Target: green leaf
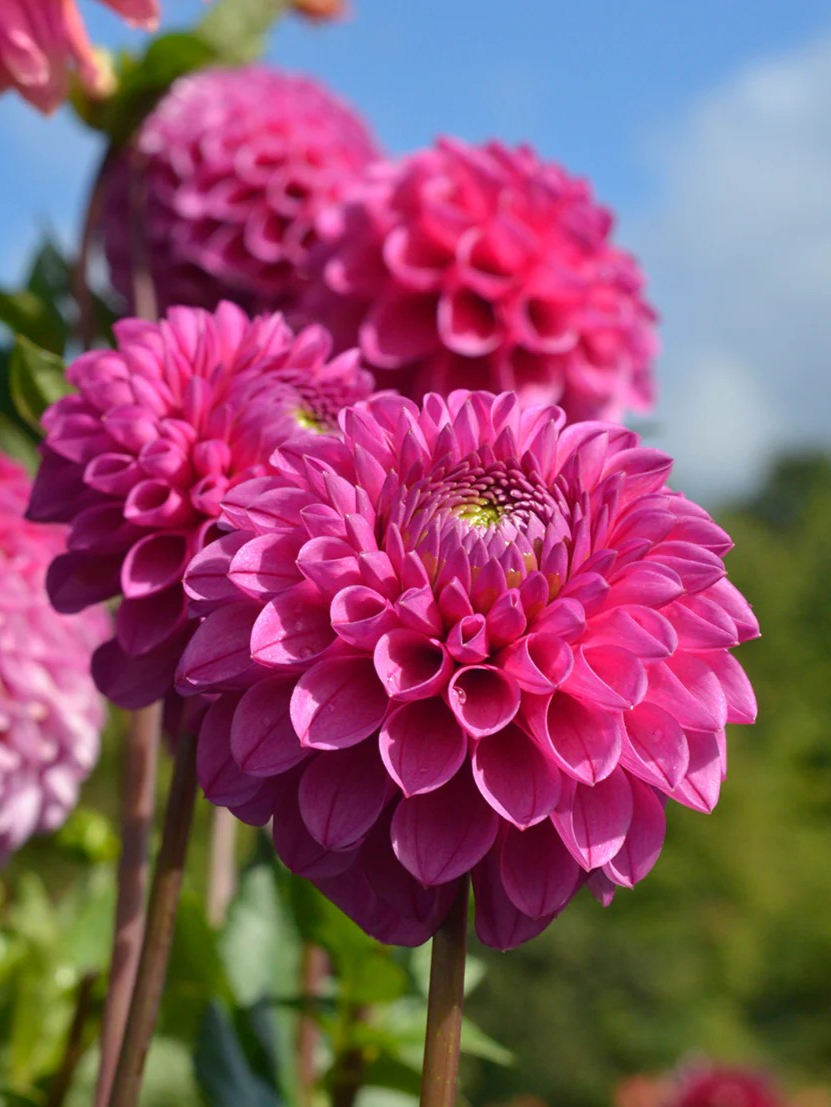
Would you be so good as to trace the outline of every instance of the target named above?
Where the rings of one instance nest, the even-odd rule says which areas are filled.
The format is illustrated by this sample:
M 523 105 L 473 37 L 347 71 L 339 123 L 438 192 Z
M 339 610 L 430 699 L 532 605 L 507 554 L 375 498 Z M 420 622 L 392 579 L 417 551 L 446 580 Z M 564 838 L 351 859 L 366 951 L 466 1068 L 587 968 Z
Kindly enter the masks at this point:
M 20 417 L 35 430 L 40 430 L 40 418 L 46 407 L 71 391 L 65 372 L 64 362 L 59 356 L 39 347 L 25 338 L 19 336 L 11 355 L 9 371 L 9 384 L 11 396 Z
M 218 948 L 217 935 L 206 921 L 202 900 L 191 891 L 186 889 L 180 900 L 163 1001 L 160 1024 L 166 1036 L 190 1042 L 195 1038 L 208 1003 L 215 998 L 230 1002 L 232 994 Z
M 218 0 L 196 28 L 200 39 L 211 47 L 221 61 L 230 64 L 241 64 L 252 61 L 261 56 L 265 49 L 265 38 L 272 25 L 288 8 L 290 0 Z
M 50 302 L 28 289 L 13 292 L 0 290 L 0 322 L 4 323 L 14 334 L 27 338 L 41 347 L 55 354 L 61 354 L 64 350 L 67 334 L 67 328 L 60 314 Z
M 7 415 L 0 412 L 0 448 L 5 453 L 23 464 L 32 474 L 37 466 L 37 455 L 36 442 L 31 436 L 28 427 L 24 430 L 19 424 Z
M 385 1053 L 372 1061 L 367 1067 L 364 1074 L 364 1083 L 368 1086 L 388 1089 L 418 1098 L 420 1093 L 421 1073 L 419 1068 L 414 1068 L 404 1062 Z
M 515 1062 L 514 1055 L 508 1050 L 490 1037 L 477 1026 L 468 1020 L 464 1018 L 461 1033 L 461 1052 L 502 1066 L 512 1066 Z
M 212 1107 L 279 1107 L 283 1102 L 274 1090 L 254 1073 L 244 1053 L 232 1021 L 227 1012 L 216 1003 L 212 1003 L 207 1010 L 196 1045 L 194 1063 L 197 1080 Z

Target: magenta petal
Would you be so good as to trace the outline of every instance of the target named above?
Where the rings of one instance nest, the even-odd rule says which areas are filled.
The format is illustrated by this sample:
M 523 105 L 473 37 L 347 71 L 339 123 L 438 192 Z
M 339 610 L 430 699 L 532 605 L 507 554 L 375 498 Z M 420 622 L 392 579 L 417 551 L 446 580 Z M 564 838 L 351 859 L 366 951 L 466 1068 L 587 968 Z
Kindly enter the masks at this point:
M 407 797 L 435 790 L 451 779 L 459 769 L 467 754 L 467 739 L 452 713 L 441 698 L 434 698 L 406 703 L 394 709 L 386 718 L 380 732 L 380 752 L 389 774 L 399 785 Z
M 727 703 L 725 694 L 719 681 L 708 665 L 693 654 L 676 653 L 673 657 L 650 666 L 647 699 L 662 708 L 675 717 L 682 727 L 697 730 L 716 730 L 724 726 L 727 718 Z
M 191 538 L 182 531 L 147 535 L 133 546 L 125 558 L 121 573 L 122 591 L 127 598 L 139 598 L 156 593 L 182 581 L 189 560 L 193 551 Z
M 573 787 L 573 796 L 564 798 L 552 816 L 552 821 L 570 852 L 586 871 L 601 867 L 614 857 L 621 847 L 632 820 L 633 808 L 633 792 L 626 772 L 618 768 L 610 776 L 591 786 L 576 783 Z
M 363 585 L 345 587 L 332 598 L 330 610 L 331 625 L 342 640 L 361 649 L 373 650 L 380 637 L 398 624 L 389 600 L 374 590 Z
M 552 697 L 546 716 L 545 723 L 551 750 L 558 765 L 573 778 L 586 784 L 593 784 L 608 777 L 618 763 L 621 749 L 621 714 L 574 699 L 563 692 L 558 692 Z
M 610 906 L 613 901 L 616 890 L 616 886 L 609 878 L 603 870 L 593 870 L 587 877 L 586 884 L 593 897 L 604 907 Z
M 504 890 L 518 910 L 533 918 L 549 917 L 563 909 L 579 888 L 582 881 L 582 871 L 565 846 L 552 823 L 547 820 L 525 831 L 507 828 L 502 841 L 500 853 L 500 874 Z
M 595 647 L 579 647 L 574 654 L 574 668 L 562 687 L 570 695 L 596 706 L 613 710 L 629 709 L 642 700 L 647 690 L 647 678 L 645 669 L 640 660 L 627 650 L 613 645 L 604 645 Z
M 672 791 L 686 774 L 689 764 L 689 751 L 685 733 L 677 721 L 667 712 L 651 703 L 643 703 L 624 715 L 626 734 L 621 753 L 621 764 L 641 779 L 666 791 Z
M 490 654 L 490 646 L 487 635 L 485 616 L 478 614 L 470 614 L 458 620 L 452 628 L 447 637 L 447 647 L 453 659 L 463 664 L 475 664 L 485 659 Z
M 234 554 L 248 539 L 248 535 L 238 532 L 234 532 L 223 536 L 200 551 L 192 558 L 184 574 L 184 590 L 194 604 L 193 610 L 200 614 L 207 613 L 213 606 L 240 599 L 240 594 L 234 585 L 227 577 Z
M 620 646 L 643 660 L 664 658 L 671 655 L 678 646 L 678 636 L 673 621 L 651 608 L 637 605 L 631 605 L 612 609 L 593 617 L 591 624 L 591 645 Z M 675 612 L 679 607 L 677 603 L 667 611 Z
M 509 724 L 517 713 L 520 702 L 520 689 L 515 680 L 508 674 L 493 666 L 480 665 L 463 668 L 457 671 L 449 684 L 448 695 L 450 706 L 465 731 L 474 737 L 483 737 L 501 730 Z
M 723 778 L 722 755 L 718 734 L 713 732 L 704 732 L 688 730 L 686 735 L 689 748 L 689 765 L 684 778 L 672 792 L 671 797 L 689 808 L 706 813 L 711 812 L 717 803 Z
M 514 678 L 522 690 L 540 695 L 552 692 L 568 678 L 573 666 L 573 654 L 571 648 L 561 639 L 548 634 L 534 633 L 525 636 L 507 647 L 499 656 L 499 665 Z
M 297 564 L 302 573 L 319 587 L 323 593 L 329 596 L 348 586 L 360 584 L 361 580 L 356 551 L 350 544 L 336 537 L 323 536 L 312 539 L 304 544 L 297 556 Z
M 185 597 L 181 588 L 177 585 L 162 592 L 136 600 L 124 599 L 119 606 L 116 616 L 116 635 L 121 646 L 129 656 L 138 656 L 156 648 L 183 626 L 186 620 L 185 609 Z
M 306 770 L 306 765 L 301 765 L 274 779 L 275 796 L 272 829 L 272 837 L 277 854 L 288 868 L 297 875 L 315 879 L 335 877 L 348 870 L 355 860 L 355 850 L 334 851 L 322 846 L 309 832 L 300 814 L 298 799 L 299 785 Z
M 666 819 L 663 805 L 653 789 L 649 785 L 630 777 L 629 782 L 633 792 L 634 803 L 632 820 L 623 845 L 615 857 L 604 866 L 604 871 L 616 883 L 626 887 L 632 887 L 650 872 L 661 852 L 666 830 Z
M 290 706 L 293 684 L 278 677 L 258 681 L 242 696 L 231 727 L 230 746 L 234 759 L 242 771 L 254 777 L 268 777 L 286 772 L 308 756 L 308 751 L 301 745 L 290 719 Z
M 253 668 L 251 657 L 251 629 L 261 609 L 249 600 L 228 605 L 208 615 L 197 629 L 182 658 L 176 676 L 176 681 L 183 694 L 204 689 L 212 692 L 224 688 L 244 687 Z
M 371 660 L 364 658 L 335 658 L 318 664 L 303 674 L 293 690 L 290 712 L 292 723 L 303 745 L 314 749 L 335 750 L 355 745 L 380 728 L 389 705 L 388 698 L 376 675 Z
M 730 653 L 720 653 L 707 658 L 725 694 L 727 705 L 726 722 L 734 724 L 750 724 L 755 721 L 757 713 L 756 699 L 750 682 L 740 664 Z
M 118 594 L 121 589 L 119 574 L 122 561 L 121 556 L 102 558 L 91 556 L 84 552 L 71 552 L 57 556 L 51 563 L 47 571 L 46 585 L 50 600 L 57 611 L 63 614 L 74 614 L 93 604 L 109 599 Z
M 559 771 L 541 751 L 536 743 L 512 723 L 502 731 L 479 740 L 474 747 L 472 762 L 473 775 L 480 792 L 497 813 L 521 829 L 534 825 L 549 816 L 558 801 L 561 789 L 561 777 Z
M 250 534 L 245 536 L 248 540 L 237 549 L 228 569 L 228 576 L 233 585 L 252 597 L 271 596 L 298 583 L 303 579 L 295 564 L 295 559 L 301 543 L 299 535 L 295 532 L 262 535 L 253 538 Z
M 308 830 L 316 840 L 329 849 L 339 850 L 352 847 L 362 839 L 378 819 L 389 795 L 390 782 L 374 742 L 365 742 L 351 748 L 333 751 L 313 759 L 303 774 L 298 793 L 299 810 Z
M 375 669 L 388 695 L 397 700 L 408 701 L 432 697 L 442 691 L 453 669 L 453 663 L 443 643 L 411 630 L 396 629 L 382 636 L 375 647 L 374 656 Z
M 457 881 L 427 888 L 418 882 L 399 862 L 393 850 L 390 834 L 392 811 L 388 807 L 361 847 L 360 855 L 366 876 L 371 886 L 381 901 L 400 916 L 414 920 L 435 930 L 446 917 L 457 890 Z
M 307 581 L 303 581 L 278 595 L 262 608 L 252 630 L 251 641 L 251 655 L 259 664 L 271 667 L 294 666 L 301 662 L 309 663 L 332 644 L 336 637 L 332 629 L 328 604 L 315 585 Z
M 232 723 L 238 700 L 237 695 L 222 695 L 209 709 L 202 722 L 199 732 L 197 748 L 197 774 L 200 785 L 209 801 L 217 806 L 232 806 L 246 803 L 252 799 L 259 790 L 261 782 L 241 771 L 231 754 L 230 737 Z
M 497 850 L 492 850 L 473 871 L 472 877 L 475 899 L 475 924 L 477 936 L 487 946 L 504 951 L 525 943 L 540 934 L 552 921 L 553 915 L 533 918 L 520 912 L 507 894 L 502 883 Z
M 173 679 L 176 667 L 191 633 L 192 625 L 187 625 L 171 638 L 167 639 L 157 647 L 138 657 L 128 657 L 115 638 L 106 642 L 94 654 L 92 660 L 92 674 L 96 684 L 106 697 L 118 706 L 130 711 L 147 706 L 172 692 Z
M 440 789 L 424 794 L 402 799 L 393 816 L 391 833 L 394 852 L 403 866 L 418 880 L 426 886 L 448 882 L 468 872 L 487 852 L 495 841 L 499 822 L 498 817 L 481 797 L 469 773 L 464 769 Z
M 360 331 L 360 345 L 370 364 L 386 369 L 397 369 L 435 350 L 440 345 L 436 325 L 436 300 L 432 297 L 419 295 L 377 299 Z

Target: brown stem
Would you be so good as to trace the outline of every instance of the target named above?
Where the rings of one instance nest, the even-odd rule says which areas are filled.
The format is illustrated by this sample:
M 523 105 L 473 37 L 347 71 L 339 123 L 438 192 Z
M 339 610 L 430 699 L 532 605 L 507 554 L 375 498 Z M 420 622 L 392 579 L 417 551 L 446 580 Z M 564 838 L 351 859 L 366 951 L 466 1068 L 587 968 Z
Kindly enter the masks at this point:
M 122 765 L 122 850 L 119 864 L 115 927 L 108 988 L 104 1010 L 101 1043 L 101 1060 L 95 1098 L 95 1107 L 107 1107 L 127 1017 L 140 956 L 145 924 L 145 902 L 148 879 L 148 850 L 154 815 L 156 771 L 162 719 L 162 706 L 160 702 L 134 712 L 124 750 Z
M 236 889 L 237 881 L 235 847 L 236 841 L 237 821 L 228 809 L 223 807 L 217 807 L 213 809 L 209 862 L 209 870 L 207 904 L 207 915 L 210 925 L 219 928 L 225 921 L 228 907 Z
M 365 1051 L 360 1045 L 347 1049 L 336 1057 L 334 1069 L 331 1079 L 331 1107 L 353 1107 L 359 1092 L 363 1086 L 366 1074 L 367 1060 Z M 370 1009 L 364 1004 L 354 1004 L 348 1009 L 347 1025 L 350 1029 L 357 1024 L 365 1023 L 368 1019 Z
M 321 994 L 322 986 L 328 967 L 328 960 L 325 951 L 315 944 L 307 941 L 303 944 L 301 964 L 301 975 L 300 990 L 304 1005 L 299 1018 L 297 1032 L 298 1078 L 299 1107 L 313 1107 L 317 1074 L 315 1063 L 315 1053 L 319 1038 L 319 1031 L 316 1021 L 309 1012 L 309 1008 L 315 1003 Z
M 79 252 L 72 276 L 72 290 L 78 309 L 78 321 L 77 328 L 78 338 L 84 350 L 88 350 L 94 341 L 96 330 L 95 312 L 92 292 L 89 285 L 89 258 L 98 229 L 109 171 L 117 156 L 115 148 L 109 147 L 103 157 L 94 177 L 87 204 L 79 246 Z
M 446 920 L 433 939 L 426 1033 L 420 1107 L 453 1107 L 455 1101 L 459 1058 L 463 1003 L 469 882 L 466 876 L 460 882 L 455 900 Z
M 145 166 L 138 152 L 134 149 L 128 154 L 130 170 L 129 199 L 130 248 L 133 293 L 133 309 L 136 316 L 151 321 L 158 320 L 158 308 L 156 292 L 152 274 L 145 230 L 146 198 L 146 185 Z
M 174 769 L 166 810 L 162 840 L 156 860 L 143 945 L 128 1018 L 111 1094 L 109 1107 L 136 1107 L 146 1055 L 149 1049 L 164 985 L 183 875 L 196 791 L 196 735 L 184 734 L 177 741 Z
M 87 973 L 82 977 L 78 986 L 74 1015 L 69 1030 L 61 1064 L 51 1085 L 43 1107 L 62 1107 L 69 1092 L 76 1069 L 86 1049 L 85 1030 L 92 1010 L 92 994 L 97 978 L 97 973 Z

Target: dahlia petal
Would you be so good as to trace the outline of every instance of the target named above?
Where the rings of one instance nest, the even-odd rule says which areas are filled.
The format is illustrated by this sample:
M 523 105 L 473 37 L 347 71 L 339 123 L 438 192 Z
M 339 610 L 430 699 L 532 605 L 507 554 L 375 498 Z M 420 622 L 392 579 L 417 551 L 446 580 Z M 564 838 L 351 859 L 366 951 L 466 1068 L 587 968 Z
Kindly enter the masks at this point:
M 441 296 L 439 300 L 435 324 L 442 342 L 451 351 L 465 357 L 481 357 L 494 351 L 500 345 L 501 337 L 496 313 L 492 304 L 472 289 L 459 288 Z
M 616 886 L 601 868 L 589 873 L 586 882 L 588 888 L 594 898 L 604 907 L 610 906 L 613 901 L 616 890 Z
M 457 882 L 453 881 L 427 889 L 413 877 L 400 863 L 394 853 L 390 836 L 390 813 L 389 809 L 380 818 L 362 846 L 360 852 L 361 863 L 367 880 L 380 901 L 388 908 L 404 919 L 413 920 L 430 928 L 430 933 L 434 932 L 446 918 L 457 891 Z
M 317 888 L 371 937 L 387 945 L 413 947 L 421 945 L 429 939 L 442 923 L 451 905 L 442 887 L 433 891 L 434 910 L 426 921 L 401 913 L 394 907 L 390 907 L 378 894 L 369 880 L 362 859 L 364 850 L 360 850 L 355 861 L 348 870 L 335 876 L 313 879 Z
M 210 707 L 201 724 L 197 747 L 197 777 L 207 799 L 218 806 L 228 806 L 244 804 L 253 798 L 260 788 L 260 781 L 244 773 L 237 764 L 231 754 L 229 735 L 238 699 L 234 696 L 223 696 Z
M 271 667 L 283 667 L 309 663 L 329 647 L 336 638 L 331 626 L 328 604 L 315 585 L 304 580 L 274 597 L 260 610 L 252 631 L 250 647 L 252 658 L 259 664 Z
M 616 855 L 623 844 L 633 817 L 633 791 L 627 774 L 618 767 L 606 778 L 593 785 L 574 784 L 571 797 L 566 792 L 550 818 L 570 853 L 586 872 L 602 867 Z
M 119 571 L 121 567 L 121 557 L 91 557 L 84 553 L 69 552 L 56 557 L 49 566 L 46 577 L 46 587 L 52 604 L 57 611 L 63 614 L 76 614 L 91 605 L 112 598 L 120 591 Z
M 291 701 L 291 721 L 301 742 L 305 747 L 324 750 L 343 749 L 361 742 L 380 727 L 388 707 L 387 696 L 369 659 L 346 657 L 321 662 L 303 674 L 295 686 Z
M 613 710 L 630 709 L 642 700 L 647 690 L 647 676 L 643 665 L 639 659 L 627 650 L 613 645 L 586 646 L 574 651 L 574 666 L 569 676 L 563 683 L 563 689 L 570 695 L 596 706 Z
M 606 607 L 634 604 L 655 608 L 663 607 L 682 594 L 684 587 L 678 574 L 671 568 L 658 561 L 638 562 L 627 565 L 615 574 L 612 582 L 613 586 L 606 599 Z
M 337 538 L 327 537 L 313 538 L 303 545 L 296 557 L 297 565 L 306 578 L 318 586 L 323 593 L 330 596 L 345 587 L 362 583 L 355 549 L 347 543 Z
M 152 704 L 168 695 L 173 685 L 173 675 L 191 632 L 190 626 L 186 625 L 182 630 L 156 647 L 137 657 L 128 656 L 115 638 L 106 642 L 93 654 L 91 668 L 96 685 L 111 702 L 126 710 L 135 710 Z
M 685 729 L 712 730 L 721 729 L 725 724 L 727 716 L 727 703 L 725 694 L 718 679 L 707 664 L 695 655 L 680 652 L 665 661 L 657 662 L 650 667 L 647 699 L 672 714 Z
M 675 718 L 666 711 L 652 703 L 644 702 L 625 714 L 624 721 L 626 732 L 621 753 L 621 764 L 637 777 L 666 791 L 672 791 L 683 778 L 689 768 L 689 750 L 685 733 Z
M 756 721 L 757 711 L 756 699 L 750 682 L 740 664 L 730 653 L 718 652 L 708 655 L 708 661 L 725 694 L 727 705 L 726 723 L 735 724 L 751 724 Z
M 137 526 L 145 528 L 169 528 L 182 526 L 194 520 L 194 513 L 189 501 L 179 490 L 160 480 L 142 480 L 131 489 L 124 502 L 124 517 Z
M 290 719 L 290 704 L 293 685 L 281 677 L 260 680 L 244 693 L 235 711 L 230 730 L 230 751 L 241 771 L 252 777 L 269 777 L 282 774 L 298 764 L 308 756 L 308 750 L 301 745 Z
M 402 799 L 394 813 L 391 826 L 392 845 L 399 862 L 417 879 L 426 886 L 444 883 L 455 879 L 472 869 L 494 844 L 498 827 L 498 817 L 479 794 L 468 771 L 463 769 L 451 780 L 440 788 L 431 792 Z
M 376 591 L 363 585 L 355 585 L 343 589 L 334 596 L 330 608 L 331 625 L 342 640 L 361 649 L 372 650 L 379 637 L 397 625 L 397 620 L 389 601 Z
M 323 846 L 310 834 L 300 813 L 298 797 L 300 781 L 308 768 L 304 763 L 276 778 L 274 782 L 274 806 L 272 826 L 272 838 L 277 854 L 286 866 L 297 875 L 316 880 L 321 880 L 336 877 L 348 870 L 355 862 L 356 850 L 330 850 Z
M 338 750 L 312 760 L 304 772 L 299 786 L 298 799 L 300 813 L 307 828 L 314 838 L 328 849 L 337 850 L 351 848 L 363 839 L 380 815 L 387 800 L 389 779 L 375 747 L 366 742 L 351 748 Z
M 489 641 L 495 649 L 515 641 L 526 629 L 527 621 L 519 589 L 512 588 L 500 596 L 488 612 L 486 616 Z
M 475 925 L 478 939 L 489 947 L 505 951 L 527 942 L 543 931 L 553 919 L 553 915 L 532 918 L 522 913 L 508 896 L 502 882 L 496 850 L 492 850 L 473 871 L 472 878 L 475 900 Z
M 665 835 L 666 821 L 664 807 L 652 788 L 642 781 L 629 777 L 634 802 L 632 820 L 623 845 L 616 855 L 602 869 L 614 883 L 631 888 L 650 872 L 660 854 Z
M 293 528 L 303 509 L 314 502 L 314 496 L 306 489 L 287 487 L 274 487 L 274 479 L 270 477 L 260 477 L 238 484 L 228 492 L 223 502 L 223 516 L 230 525 L 241 530 L 254 530 L 258 535 Z
M 254 668 L 251 658 L 251 640 L 252 628 L 259 613 L 259 607 L 249 600 L 228 605 L 209 614 L 197 628 L 182 657 L 176 675 L 177 687 L 184 696 L 203 689 L 213 691 L 223 688 L 237 688 L 245 685 Z
M 302 536 L 296 532 L 265 534 L 253 538 L 247 533 L 246 540 L 236 549 L 227 571 L 229 581 L 242 592 L 254 598 L 269 597 L 302 581 L 302 576 L 297 567 L 295 559 L 302 542 Z M 191 575 L 192 563 L 188 573 L 188 580 Z
M 587 785 L 595 784 L 609 776 L 615 768 L 620 757 L 622 724 L 620 712 L 608 710 L 574 698 L 561 691 L 552 696 L 542 720 L 544 731 L 536 721 L 532 731 L 546 753 L 550 752 L 556 762 L 570 777 Z
M 435 330 L 437 305 L 435 298 L 419 295 L 402 295 L 377 299 L 360 330 L 360 346 L 369 363 L 383 369 L 398 369 L 403 365 L 417 358 L 430 354 L 438 347 L 438 337 Z
M 181 589 L 177 586 L 138 600 L 124 599 L 119 606 L 116 616 L 116 635 L 120 645 L 129 656 L 138 656 L 156 648 L 183 626 L 186 620 L 185 599 Z
M 552 635 L 533 633 L 506 647 L 499 656 L 499 664 L 516 682 L 523 691 L 543 695 L 553 692 L 568 678 L 573 666 L 573 655 L 571 649 L 560 639 Z
M 375 647 L 374 656 L 375 669 L 388 695 L 394 699 L 406 701 L 430 698 L 443 690 L 453 669 L 453 663 L 444 645 L 439 641 L 410 630 L 395 629 L 382 636 Z
M 402 593 L 395 606 L 395 610 L 403 626 L 429 636 L 438 635 L 443 631 L 443 621 L 431 587 L 425 586 L 408 589 Z
M 758 622 L 749 604 L 730 581 L 724 578 L 710 588 L 707 593 L 708 598 L 721 606 L 737 625 L 739 641 L 743 642 L 758 637 L 760 632 Z
M 182 582 L 192 551 L 192 544 L 186 532 L 164 532 L 148 535 L 135 543 L 125 558 L 121 572 L 121 589 L 127 598 L 138 599 L 153 595 Z
M 729 648 L 738 644 L 738 637 L 736 623 L 718 604 L 703 595 L 692 595 L 683 597 L 674 603 L 667 613 L 677 633 L 679 645 L 682 649 L 697 651 L 724 648 Z
M 117 553 L 123 555 L 142 534 L 140 529 L 124 521 L 123 513 L 119 504 L 105 503 L 93 506 L 81 511 L 73 518 L 67 544 L 68 549 L 72 551 L 85 551 L 99 555 L 113 554 Z
M 591 645 L 621 646 L 642 660 L 664 658 L 670 656 L 679 647 L 678 622 L 674 615 L 682 601 L 677 602 L 662 614 L 648 607 L 635 605 L 616 607 L 593 617 L 591 624 Z
M 402 704 L 387 715 L 380 732 L 380 753 L 389 774 L 401 788 L 406 797 L 435 790 L 451 779 L 460 768 L 467 754 L 467 740 L 458 723 L 441 698 L 434 698 Z
M 194 613 L 206 613 L 213 605 L 241 599 L 239 593 L 227 575 L 235 553 L 248 541 L 249 536 L 242 532 L 232 532 L 223 536 L 196 553 L 188 565 L 183 580 L 185 593 L 192 600 Z
M 493 734 L 507 726 L 516 715 L 520 704 L 520 689 L 516 681 L 508 674 L 493 666 L 478 665 L 464 667 L 455 673 L 448 686 L 448 698 L 451 709 L 465 731 L 476 739 Z
M 550 820 L 546 820 L 524 831 L 508 828 L 503 838 L 499 852 L 499 869 L 502 885 L 507 896 L 521 913 L 535 919 L 545 917 L 549 919 L 564 908 L 582 884 L 582 871 L 568 851 Z
M 586 616 L 584 607 L 576 598 L 559 598 L 549 606 L 535 622 L 534 627 L 536 632 L 541 632 L 561 638 L 568 642 L 575 640 L 582 635 L 586 627 Z M 604 581 L 603 596 L 608 592 L 608 584 Z M 546 590 L 548 585 L 546 581 Z
M 473 777 L 481 794 L 498 814 L 521 830 L 540 822 L 550 815 L 558 801 L 561 789 L 561 775 L 549 758 L 545 757 L 536 744 L 516 726 L 512 724 L 498 733 L 480 739 L 475 745 L 472 757 Z
M 689 542 L 663 541 L 648 556 L 677 574 L 686 592 L 697 593 L 713 585 L 724 576 L 726 572 L 722 558 L 717 554 L 701 546 Z
M 684 777 L 670 794 L 673 799 L 694 810 L 710 814 L 717 802 L 723 777 L 722 753 L 718 733 L 688 730 L 686 734 L 689 751 L 689 766 Z

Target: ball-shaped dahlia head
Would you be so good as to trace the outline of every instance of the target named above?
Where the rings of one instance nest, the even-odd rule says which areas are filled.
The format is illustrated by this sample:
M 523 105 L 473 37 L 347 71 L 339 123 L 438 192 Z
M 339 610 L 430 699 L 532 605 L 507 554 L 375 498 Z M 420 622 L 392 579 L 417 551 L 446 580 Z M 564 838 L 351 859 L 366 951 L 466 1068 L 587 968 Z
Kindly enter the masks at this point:
M 767 1074 L 744 1068 L 720 1066 L 706 1067 L 697 1066 L 689 1069 L 680 1075 L 672 1092 L 665 1101 L 665 1107 L 786 1107 L 786 1101 Z
M 726 765 L 725 724 L 754 719 L 753 691 L 729 648 L 759 633 L 751 608 L 726 578 L 723 558 L 731 541 L 701 508 L 665 486 L 672 461 L 621 427 L 596 421 L 566 425 L 562 410 L 544 405 L 522 409 L 516 395 L 460 392 L 427 395 L 421 408 L 403 397 L 377 397 L 341 413 L 342 439 L 319 438 L 302 451 L 289 444 L 274 457 L 275 475 L 231 490 L 223 505 L 224 534 L 194 558 L 184 580 L 195 613 L 205 616 L 179 666 L 179 689 L 218 695 L 199 732 L 198 769 L 208 799 L 255 823 L 272 819 L 275 849 L 290 869 L 307 877 L 372 935 L 397 945 L 422 943 L 444 920 L 460 880 L 472 872 L 479 937 L 496 948 L 515 946 L 542 931 L 585 881 L 602 902 L 645 877 L 663 846 L 666 799 L 706 812 L 715 805 Z
M 371 394 L 373 377 L 359 367 L 356 351 L 329 360 L 330 338 L 320 327 L 309 327 L 295 334 L 278 314 L 250 319 L 235 305 L 223 302 L 213 314 L 199 309 L 173 308 L 159 325 L 130 318 L 115 325 L 117 349 L 86 352 L 69 367 L 68 378 L 78 391 L 52 405 L 42 418 L 46 434 L 29 510 L 30 519 L 69 523 L 68 551 L 55 559 L 48 572 L 48 590 L 56 609 L 69 613 L 121 594 L 113 638 L 96 651 L 92 671 L 101 690 L 118 705 L 132 709 L 154 702 L 171 690 L 176 664 L 193 629 L 186 612 L 181 578 L 188 562 L 212 533 L 222 497 L 239 481 L 267 473 L 271 452 L 294 435 L 306 441 L 336 429 L 339 408 Z
M 571 420 L 589 418 L 621 419 L 624 410 L 648 411 L 654 403 L 651 363 L 657 348 L 653 312 L 642 296 L 642 276 L 635 260 L 610 242 L 612 215 L 595 201 L 587 184 L 553 163 L 543 163 L 529 147 L 510 149 L 496 142 L 477 147 L 447 139 L 394 165 L 376 165 L 318 223 L 323 242 L 313 255 L 312 276 L 302 306 L 302 317 L 325 319 L 339 346 L 358 346 L 380 380 L 417 400 L 430 390 L 445 394 L 457 387 L 516 390 L 525 402 L 555 402 Z
M 221 299 L 233 300 L 249 311 L 284 309 L 295 301 L 303 282 L 310 248 L 317 242 L 316 219 L 326 205 L 340 198 L 348 184 L 380 153 L 361 118 L 323 86 L 307 78 L 253 66 L 237 69 L 207 69 L 180 79 L 142 125 L 131 153 L 114 166 L 106 191 L 101 231 L 114 287 L 131 303 L 133 261 L 131 221 L 141 223 L 147 260 L 161 310 L 175 304 L 214 308 Z
M 109 633 L 109 619 L 100 607 L 74 616 L 60 615 L 51 607 L 44 582 L 49 561 L 65 549 L 66 528 L 33 526 L 23 516 L 30 490 L 30 480 L 19 465 L 0 453 L 0 863 L 34 834 L 51 832 L 63 823 L 76 803 L 79 789 L 97 760 L 100 733 L 105 717 L 104 706 L 90 675 L 91 654 Z

